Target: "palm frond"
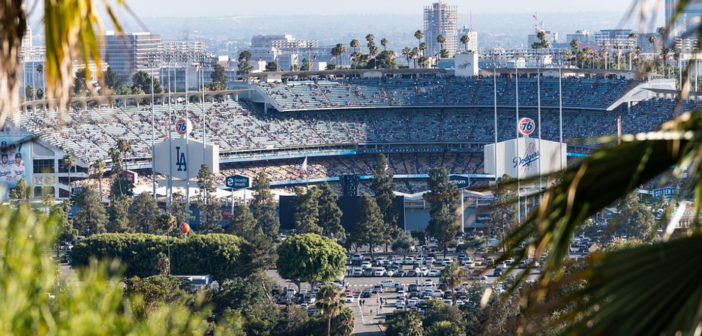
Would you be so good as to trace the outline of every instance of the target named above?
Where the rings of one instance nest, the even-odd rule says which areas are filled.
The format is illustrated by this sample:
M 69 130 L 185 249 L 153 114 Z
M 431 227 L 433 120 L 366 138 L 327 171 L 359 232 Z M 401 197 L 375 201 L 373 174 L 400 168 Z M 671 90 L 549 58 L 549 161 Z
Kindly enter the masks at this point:
M 589 276 L 587 286 L 556 300 L 556 304 L 574 303 L 574 309 L 558 318 L 555 322 L 568 324 L 562 334 L 569 336 L 592 335 L 693 335 L 700 322 L 700 302 L 702 302 L 702 287 L 699 280 L 702 275 L 702 270 L 699 266 L 702 261 L 702 235 L 696 235 L 650 245 L 644 245 L 612 252 L 594 254 L 589 261 L 590 265 L 584 272 L 573 276 L 578 277 L 585 274 Z M 572 280 L 564 278 L 550 286 L 556 288 Z M 543 313 L 548 305 L 535 309 Z
M 512 269 L 520 262 L 548 251 L 540 281 L 542 289 L 548 282 L 559 279 L 563 271 L 561 266 L 569 257 L 570 241 L 578 225 L 610 204 L 633 191 L 637 187 L 676 166 L 676 171 L 680 172 L 691 166 L 697 174 L 700 170 L 698 150 L 702 144 L 702 112 L 685 114 L 663 125 L 660 130 L 653 132 L 622 136 L 622 144 L 603 148 L 573 167 L 549 177 L 560 179 L 558 183 L 545 192 L 541 204 L 495 248 L 507 251 L 496 262 L 500 262 L 510 257 L 516 257 Z M 694 188 L 702 188 L 699 179 L 691 178 L 688 182 Z M 535 297 L 540 299 L 545 291 L 536 291 Z M 524 280 L 527 271 L 517 280 Z M 528 247 L 519 249 L 520 243 Z M 511 290 L 518 287 L 518 281 Z
M 44 21 L 46 41 L 46 62 L 45 73 L 47 86 L 46 93 L 49 102 L 53 105 L 57 105 L 61 111 L 67 106 L 70 96 L 70 89 L 73 77 L 71 63 L 74 59 L 79 58 L 86 64 L 86 78 L 90 78 L 91 74 L 89 64 L 91 60 L 94 62 L 98 78 L 102 72 L 101 65 L 100 45 L 102 41 L 103 26 L 96 6 L 92 0 L 73 0 L 57 1 L 45 0 L 44 5 Z M 114 14 L 114 10 L 107 0 L 101 0 L 113 24 L 118 32 L 122 31 L 121 25 Z M 117 5 L 126 7 L 124 0 L 116 0 Z M 60 113 L 59 122 L 63 121 Z M 98 95 L 94 92 L 94 96 Z

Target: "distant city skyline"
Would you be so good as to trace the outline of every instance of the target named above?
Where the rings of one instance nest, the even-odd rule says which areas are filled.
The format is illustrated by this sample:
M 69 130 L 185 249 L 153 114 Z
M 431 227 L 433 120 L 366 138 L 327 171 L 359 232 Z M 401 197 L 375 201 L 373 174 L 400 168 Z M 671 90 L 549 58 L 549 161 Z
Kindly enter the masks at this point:
M 359 0 L 345 4 L 333 1 L 325 2 L 314 2 L 279 0 L 268 0 L 262 3 L 215 0 L 201 0 L 197 2 L 197 6 L 191 6 L 194 2 L 187 0 L 167 0 L 131 1 L 127 0 L 127 4 L 139 17 L 162 17 L 167 16 L 182 17 L 205 16 L 274 15 L 328 15 L 351 14 L 414 14 L 422 12 L 423 7 L 438 1 L 426 0 L 413 0 L 391 1 Z M 458 6 L 459 13 L 528 13 L 541 12 L 545 13 L 562 12 L 570 13 L 600 11 L 625 13 L 632 1 L 593 0 L 585 2 L 577 2 L 557 0 L 501 0 L 493 2 L 442 1 L 446 4 Z

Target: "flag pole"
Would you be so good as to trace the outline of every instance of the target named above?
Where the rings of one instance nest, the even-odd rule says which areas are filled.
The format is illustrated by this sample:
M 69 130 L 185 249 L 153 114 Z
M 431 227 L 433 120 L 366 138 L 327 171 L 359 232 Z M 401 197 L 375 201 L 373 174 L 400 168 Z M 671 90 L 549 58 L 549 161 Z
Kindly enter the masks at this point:
M 496 183 L 498 179 L 497 166 L 497 145 L 498 139 L 497 122 L 497 95 L 496 88 L 497 84 L 496 77 L 496 66 L 497 65 L 493 64 L 493 76 L 494 110 L 494 148 L 493 148 L 495 176 L 494 177 Z
M 516 92 L 515 96 L 516 108 L 516 142 L 515 140 L 516 151 L 515 155 L 519 158 L 519 139 L 520 141 L 519 134 L 519 81 L 518 68 L 515 63 L 516 85 Z M 517 165 L 516 169 L 517 179 L 517 196 L 518 216 L 518 220 L 521 221 L 521 206 L 519 202 L 520 198 L 520 176 L 519 165 Z

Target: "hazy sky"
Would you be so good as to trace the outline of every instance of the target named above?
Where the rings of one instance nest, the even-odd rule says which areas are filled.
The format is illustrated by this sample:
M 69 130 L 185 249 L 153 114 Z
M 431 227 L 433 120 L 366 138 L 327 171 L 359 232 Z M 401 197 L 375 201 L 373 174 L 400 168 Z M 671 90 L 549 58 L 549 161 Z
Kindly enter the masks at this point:
M 383 14 L 416 14 L 421 13 L 423 7 L 431 4 L 432 0 L 376 0 L 324 1 L 264 0 L 260 1 L 242 0 L 127 0 L 127 4 L 142 18 L 153 16 L 219 16 L 242 15 L 294 15 L 311 14 L 315 15 L 334 14 L 364 14 L 368 13 Z M 591 0 L 585 1 L 563 0 L 502 0 L 488 1 L 474 0 L 468 1 L 467 0 L 445 2 L 450 5 L 457 5 L 461 13 L 498 13 L 502 12 L 517 13 L 550 12 L 571 12 L 588 11 L 625 12 L 631 4 L 631 0 Z

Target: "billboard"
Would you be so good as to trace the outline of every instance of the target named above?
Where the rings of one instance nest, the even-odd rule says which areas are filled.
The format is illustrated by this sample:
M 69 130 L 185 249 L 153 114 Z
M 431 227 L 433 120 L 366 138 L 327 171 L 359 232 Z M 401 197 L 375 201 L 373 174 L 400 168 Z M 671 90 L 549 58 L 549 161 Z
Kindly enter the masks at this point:
M 207 163 L 214 174 L 219 172 L 219 145 L 206 144 L 203 149 L 203 143 L 192 139 L 187 141 L 183 138 L 173 138 L 170 142 L 172 147 L 169 147 L 169 141 L 162 142 L 155 145 L 154 154 L 154 166 L 156 172 L 167 176 L 172 172 L 174 178 L 181 179 L 196 178 L 200 168 L 203 163 Z
M 32 183 L 31 174 L 31 145 L 27 140 L 27 136 L 0 136 L 0 184 L 3 184 L 6 189 L 2 199 L 6 199 L 10 188 L 15 188 L 19 180 L 24 179 L 28 185 Z
M 567 148 L 567 144 L 560 144 L 557 142 L 522 137 L 520 138 L 497 143 L 497 159 L 495 162 L 495 144 L 484 145 L 485 172 L 489 174 L 496 174 L 499 176 L 506 174 L 512 177 L 517 177 L 521 178 L 537 176 L 539 173 L 544 174 L 554 172 L 560 169 L 562 159 L 562 167 L 566 168 Z
M 342 212 L 341 224 L 348 234 L 357 224 L 359 219 L 359 204 L 360 196 L 338 196 L 337 204 Z M 280 196 L 279 201 L 280 206 L 279 211 L 280 229 L 285 230 L 290 230 L 295 228 L 294 217 L 294 210 L 291 202 L 295 196 Z M 397 226 L 401 229 L 405 230 L 405 201 L 403 196 L 396 196 L 393 200 L 393 204 L 398 215 Z

